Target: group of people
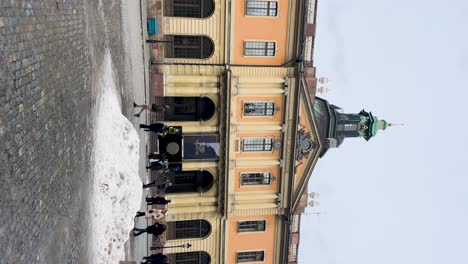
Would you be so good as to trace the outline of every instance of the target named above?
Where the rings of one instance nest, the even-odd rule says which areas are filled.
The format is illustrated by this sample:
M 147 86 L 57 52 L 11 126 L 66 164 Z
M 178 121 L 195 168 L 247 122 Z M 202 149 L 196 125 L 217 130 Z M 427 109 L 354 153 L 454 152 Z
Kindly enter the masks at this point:
M 161 196 L 154 197 L 146 197 L 146 202 L 149 207 L 155 205 L 161 208 L 153 208 L 143 212 L 138 210 L 136 217 L 154 218 L 156 221 L 154 224 L 150 225 L 145 228 L 140 228 L 134 227 L 133 232 L 134 236 L 139 236 L 145 233 L 150 234 L 154 236 L 161 236 L 165 232 L 167 228 L 166 224 L 159 222 L 166 215 L 168 204 L 172 201 Z M 149 256 L 144 257 L 142 264 L 168 264 L 169 262 L 168 257 L 161 253 L 153 254 Z
M 133 236 L 139 236 L 146 233 L 158 237 L 162 235 L 167 230 L 167 225 L 161 221 L 165 216 L 168 210 L 168 204 L 172 202 L 163 196 L 159 196 L 165 193 L 167 188 L 172 185 L 170 178 L 168 175 L 169 171 L 167 156 L 164 154 L 152 153 L 148 155 L 148 164 L 146 168 L 157 171 L 156 178 L 154 181 L 143 185 L 144 190 L 151 187 L 156 187 L 156 193 L 158 196 L 153 197 L 146 197 L 146 204 L 152 208 L 146 211 L 139 211 L 136 213 L 136 217 L 144 217 L 156 220 L 154 224 L 150 225 L 145 228 L 139 228 L 135 227 L 133 230 Z M 140 263 L 149 264 L 168 264 L 169 260 L 167 256 L 161 253 L 155 254 L 144 257 L 144 261 Z M 139 128 L 143 128 L 147 131 L 151 131 L 160 134 L 167 132 L 167 127 L 161 123 L 155 123 L 157 124 L 146 125 L 142 124 Z M 168 107 L 160 108 L 153 105 L 152 107 L 148 106 L 139 106 L 143 108 L 138 115 L 145 109 L 160 109 L 168 109 Z M 157 179 L 163 176 L 163 180 Z M 135 105 L 136 107 L 140 105 Z
M 134 236 L 139 236 L 145 233 L 150 234 L 157 237 L 162 235 L 167 229 L 167 225 L 159 221 L 166 215 L 168 204 L 172 201 L 161 196 L 154 197 L 146 197 L 146 202 L 149 207 L 155 205 L 159 207 L 158 209 L 154 207 L 146 211 L 137 211 L 136 217 L 154 218 L 156 221 L 154 224 L 150 225 L 145 228 L 140 228 L 134 227 L 133 232 Z M 168 257 L 162 253 L 158 253 L 148 256 L 144 257 L 142 264 L 168 264 L 169 262 Z
M 135 217 L 142 217 L 151 218 L 155 220 L 154 224 L 150 225 L 145 228 L 139 228 L 135 227 L 133 231 L 134 236 L 139 236 L 146 233 L 158 237 L 162 235 L 166 230 L 167 226 L 162 220 L 167 212 L 168 208 L 168 205 L 171 201 L 162 196 L 156 196 L 154 197 L 147 197 L 146 200 L 148 206 L 152 206 L 153 208 L 146 211 L 138 211 Z M 156 187 L 156 194 L 161 195 L 165 194 L 168 188 L 172 186 L 167 155 L 158 153 L 152 153 L 148 155 L 148 163 L 146 168 L 156 172 L 156 179 L 152 182 L 143 185 L 143 189 L 147 189 L 152 187 Z M 154 123 L 149 125 L 144 124 L 140 124 L 140 128 L 146 131 L 155 133 L 159 136 L 165 136 L 168 132 L 168 127 L 162 123 Z M 134 108 L 141 107 L 140 111 L 134 116 L 139 117 L 141 113 L 145 110 L 158 113 L 164 113 L 172 108 L 168 105 L 158 105 L 154 104 L 150 105 L 141 105 L 134 103 Z M 157 253 L 144 257 L 143 264 L 168 264 L 169 260 L 167 256 L 161 253 Z

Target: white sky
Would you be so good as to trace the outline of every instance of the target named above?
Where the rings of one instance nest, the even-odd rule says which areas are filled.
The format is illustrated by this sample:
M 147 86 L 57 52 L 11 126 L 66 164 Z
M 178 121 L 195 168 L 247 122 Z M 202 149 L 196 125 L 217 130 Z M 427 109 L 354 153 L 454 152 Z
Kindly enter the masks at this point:
M 380 133 L 368 142 L 362 139 L 347 139 L 339 149 L 332 149 L 319 162 L 311 178 L 309 190 L 320 192 L 320 207 L 307 209 L 308 215 L 303 217 L 301 238 L 300 263 L 335 264 L 468 264 L 468 173 L 465 168 L 468 162 L 466 134 L 468 130 L 467 120 L 468 86 L 468 0 L 352 0 L 319 0 L 315 61 L 318 73 L 333 80 L 328 86 L 332 90 L 325 98 L 350 113 L 365 109 L 390 122 L 405 123 L 405 127 L 394 127 Z M 319 216 L 309 213 L 320 212 Z

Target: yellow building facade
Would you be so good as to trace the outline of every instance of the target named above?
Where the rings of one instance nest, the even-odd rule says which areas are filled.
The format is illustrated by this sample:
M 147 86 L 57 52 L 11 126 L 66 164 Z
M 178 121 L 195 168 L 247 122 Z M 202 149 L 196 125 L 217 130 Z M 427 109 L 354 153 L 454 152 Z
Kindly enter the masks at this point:
M 166 196 L 172 200 L 166 219 L 168 226 L 167 247 L 191 243 L 191 248 L 168 248 L 164 251 L 173 263 L 297 263 L 298 233 L 298 222 L 307 181 L 319 155 L 322 145 L 312 111 L 316 84 L 315 71 L 312 65 L 312 54 L 315 31 L 316 2 L 307 0 L 277 0 L 273 1 L 255 0 L 153 0 L 153 7 L 160 23 L 160 33 L 153 38 L 165 41 L 154 46 L 153 74 L 155 82 L 152 88 L 152 101 L 171 105 L 171 109 L 152 120 L 181 128 L 183 141 L 158 141 L 157 150 L 176 155 L 173 168 L 175 175 L 172 181 L 174 185 Z

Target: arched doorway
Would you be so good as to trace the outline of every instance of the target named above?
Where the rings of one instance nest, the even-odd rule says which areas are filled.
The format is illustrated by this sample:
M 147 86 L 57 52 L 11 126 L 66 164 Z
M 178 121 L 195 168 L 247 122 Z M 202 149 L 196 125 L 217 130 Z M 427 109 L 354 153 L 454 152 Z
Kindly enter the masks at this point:
M 171 173 L 170 178 L 172 185 L 166 189 L 166 193 L 186 193 L 203 192 L 207 192 L 213 186 L 214 180 L 213 176 L 210 172 L 206 171 L 183 171 L 181 172 L 175 172 Z
M 167 255 L 169 259 L 169 263 L 174 264 L 210 264 L 211 260 L 210 256 L 207 252 L 201 251 L 194 251 L 196 252 L 177 253 L 171 254 L 167 254 Z
M 184 35 L 164 35 L 164 40 L 166 41 L 166 45 L 164 47 L 164 57 L 167 58 L 195 59 L 208 59 L 213 54 L 214 50 L 214 44 L 212 40 L 208 37 L 204 36 Z
M 205 238 L 210 234 L 211 230 L 211 225 L 208 221 L 204 220 L 187 220 L 185 221 L 178 221 L 168 222 L 167 224 L 166 239 L 170 240 L 173 239 L 182 239 L 201 238 Z
M 177 97 L 169 96 L 164 98 L 164 104 L 171 106 L 171 108 L 164 112 L 164 121 L 205 121 L 210 119 L 214 116 L 216 109 L 215 103 L 208 97 Z
M 179 17 L 202 18 L 206 18 L 212 15 L 214 11 L 215 6 L 213 0 L 164 0 L 164 16 Z

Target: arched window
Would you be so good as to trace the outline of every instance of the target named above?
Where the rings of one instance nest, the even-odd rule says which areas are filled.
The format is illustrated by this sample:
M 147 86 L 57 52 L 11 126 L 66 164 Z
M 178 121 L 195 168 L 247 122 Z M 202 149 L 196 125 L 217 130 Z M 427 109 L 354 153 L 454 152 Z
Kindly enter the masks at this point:
M 210 119 L 214 116 L 216 109 L 214 102 L 208 97 L 163 97 L 165 105 L 170 105 L 170 109 L 166 110 L 164 114 L 164 121 L 205 121 Z
M 181 221 L 169 222 L 167 223 L 168 227 L 166 233 L 166 239 L 181 239 L 198 238 L 202 238 L 206 237 L 210 234 L 211 230 L 211 226 L 209 222 L 205 220 L 189 220 L 185 221 Z
M 202 18 L 206 18 L 212 15 L 214 11 L 214 4 L 213 0 L 164 0 L 164 15 L 167 16 L 179 17 Z
M 213 185 L 214 180 L 213 176 L 210 172 L 206 171 L 184 171 L 176 173 L 175 172 L 170 175 L 170 178 L 172 185 L 166 189 L 166 193 L 182 193 L 205 192 L 210 190 Z
M 178 253 L 172 254 L 167 254 L 167 255 L 169 259 L 169 263 L 174 264 L 209 264 L 211 263 L 211 259 L 208 253 L 203 251 L 197 251 L 195 252 Z
M 214 49 L 214 45 L 213 41 L 209 38 L 205 36 L 181 35 L 165 35 L 163 39 L 167 42 L 164 48 L 164 54 L 165 58 L 174 58 L 197 59 L 206 59 L 210 57 L 213 53 Z

